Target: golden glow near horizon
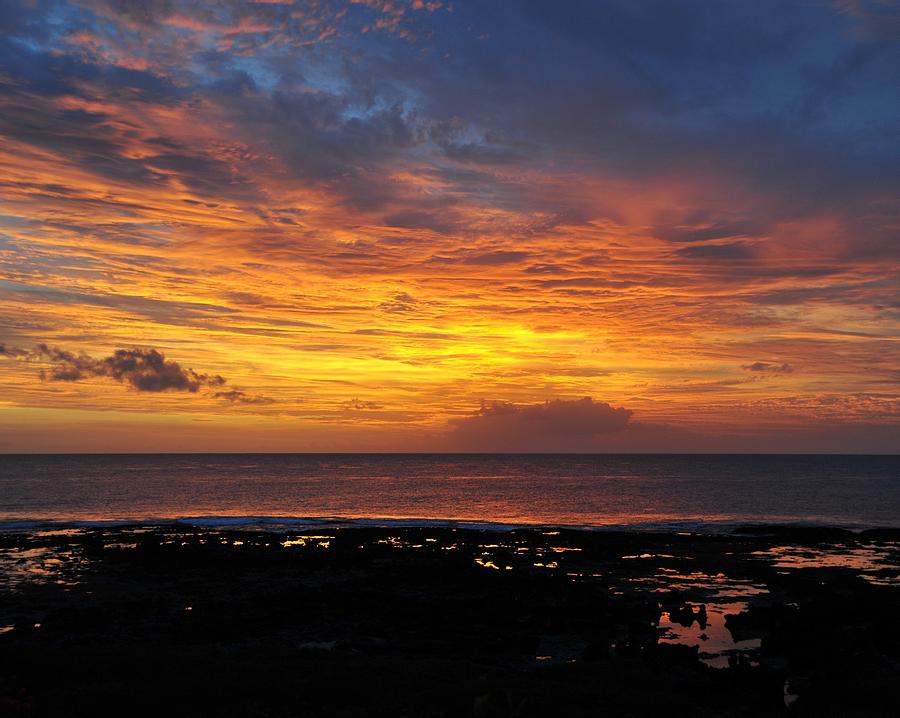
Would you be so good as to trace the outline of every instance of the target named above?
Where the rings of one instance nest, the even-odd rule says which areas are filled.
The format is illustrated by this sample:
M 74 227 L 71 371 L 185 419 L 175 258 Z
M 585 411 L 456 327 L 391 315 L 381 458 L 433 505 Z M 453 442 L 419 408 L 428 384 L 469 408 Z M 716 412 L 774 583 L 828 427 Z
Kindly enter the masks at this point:
M 101 68 L 97 73 L 73 69 L 51 90 L 11 71 L 3 75 L 0 228 L 0 412 L 0 450 L 409 450 L 491 448 L 470 440 L 477 423 L 503 422 L 496 447 L 632 450 L 886 450 L 899 431 L 897 249 L 886 238 L 897 185 L 870 183 L 850 209 L 823 200 L 784 210 L 785 184 L 751 181 L 725 150 L 710 150 L 704 163 L 661 163 L 648 174 L 604 164 L 609 149 L 571 148 L 554 137 L 525 138 L 510 119 L 505 147 L 492 147 L 492 115 L 463 107 L 451 121 L 412 79 L 385 78 L 397 96 L 355 110 L 346 85 L 359 77 L 330 78 L 331 62 L 353 46 L 372 62 L 388 46 L 430 58 L 428 46 L 442 41 L 408 29 L 446 11 L 414 4 L 399 14 L 377 2 L 364 9 L 385 21 L 351 33 L 344 14 L 319 18 L 314 41 L 289 44 L 272 5 L 261 29 L 251 29 L 252 7 L 235 19 L 243 30 L 224 30 L 213 17 L 170 15 L 149 26 L 87 2 L 95 15 L 65 15 L 72 28 L 35 53 Z M 40 344 L 100 360 L 119 349 L 154 348 L 185 369 L 227 379 L 222 389 L 143 391 L 103 373 L 53 381 L 51 358 L 30 353 Z M 178 68 L 136 42 L 155 37 L 180 58 L 227 37 L 233 64 L 257 85 L 219 89 L 195 59 Z M 502 414 L 561 399 L 561 426 L 545 445 L 514 432 L 542 432 L 546 415 L 511 423 Z M 605 425 L 606 415 L 567 413 L 583 397 L 632 411 L 627 421 Z M 295 77 L 275 62 L 288 56 L 304 71 Z M 122 38 L 89 20 L 95 16 L 119 26 Z M 451 95 L 450 80 L 435 77 L 432 85 Z

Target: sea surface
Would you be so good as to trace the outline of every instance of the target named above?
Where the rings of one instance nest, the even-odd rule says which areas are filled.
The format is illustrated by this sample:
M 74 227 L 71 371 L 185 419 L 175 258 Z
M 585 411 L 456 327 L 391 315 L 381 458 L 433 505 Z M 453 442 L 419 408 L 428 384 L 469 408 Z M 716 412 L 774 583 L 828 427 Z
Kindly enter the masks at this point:
M 270 527 L 325 523 L 457 523 L 461 525 L 556 525 L 588 527 L 723 529 L 746 523 L 812 524 L 858 528 L 900 526 L 900 456 L 767 455 L 544 455 L 180 454 L 176 455 L 0 455 L 0 528 L 25 528 L 47 524 L 144 523 L 177 521 L 205 525 L 263 525 Z

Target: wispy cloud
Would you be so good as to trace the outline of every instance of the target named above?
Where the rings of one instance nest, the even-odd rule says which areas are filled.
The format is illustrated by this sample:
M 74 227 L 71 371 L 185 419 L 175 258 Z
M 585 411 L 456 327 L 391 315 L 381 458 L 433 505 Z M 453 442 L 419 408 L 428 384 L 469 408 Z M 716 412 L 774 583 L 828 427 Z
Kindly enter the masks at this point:
M 388 448 L 405 447 L 404 435 L 442 433 L 448 426 L 523 427 L 582 406 L 525 411 L 560 397 L 596 396 L 635 413 L 618 436 L 637 437 L 636 423 L 739 435 L 771 423 L 799 437 L 823 409 L 814 401 L 783 404 L 787 397 L 868 396 L 896 391 L 896 339 L 900 332 L 897 136 L 895 7 L 876 0 L 686 4 L 639 0 L 486 3 L 286 1 L 90 0 L 76 3 L 11 1 L 0 14 L 0 323 L 7 347 L 0 368 L 0 394 L 13 410 L 108 408 L 137 414 L 151 405 L 176 417 L 219 406 L 231 414 L 283 415 L 300 424 L 391 431 Z M 885 399 L 847 400 L 831 407 L 833 421 L 886 420 Z M 468 417 L 479 397 L 501 397 L 520 411 Z M 665 441 L 643 429 L 641 442 Z M 38 362 L 47 381 L 33 381 Z M 109 392 L 109 381 L 133 390 Z

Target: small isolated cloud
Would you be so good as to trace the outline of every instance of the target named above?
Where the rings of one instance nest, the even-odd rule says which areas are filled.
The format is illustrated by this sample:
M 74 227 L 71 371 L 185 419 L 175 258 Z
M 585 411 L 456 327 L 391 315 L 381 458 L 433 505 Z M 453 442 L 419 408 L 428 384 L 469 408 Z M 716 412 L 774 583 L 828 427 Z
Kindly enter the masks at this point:
M 470 256 L 465 259 L 464 263 L 472 265 L 477 265 L 490 266 L 515 263 L 523 261 L 529 257 L 529 253 L 522 251 L 496 251 L 492 252 Z
M 791 373 L 795 370 L 794 366 L 788 363 L 780 363 L 782 364 L 760 361 L 759 361 L 748 364 L 744 364 L 741 368 L 747 371 L 766 373 Z
M 753 254 L 749 245 L 743 242 L 735 242 L 726 244 L 693 245 L 676 250 L 676 254 L 682 257 L 692 259 L 719 260 L 741 260 L 753 258 Z
M 254 404 L 272 403 L 271 399 L 250 395 L 238 388 L 221 391 L 215 391 L 228 383 L 225 378 L 217 374 L 202 373 L 183 366 L 177 361 L 167 359 L 163 353 L 153 348 L 141 348 L 117 349 L 108 357 L 96 358 L 82 352 L 76 353 L 42 343 L 29 350 L 0 345 L 0 355 L 22 360 L 50 365 L 40 370 L 39 375 L 42 381 L 58 381 L 73 382 L 100 377 L 110 378 L 141 392 L 155 393 L 169 391 L 196 393 L 202 389 L 210 389 L 214 397 L 235 403 Z
M 371 401 L 363 401 L 357 398 L 341 403 L 341 409 L 348 411 L 366 411 L 377 410 L 383 408 L 381 404 Z
M 451 443 L 470 450 L 499 451 L 515 451 L 572 450 L 601 435 L 623 431 L 628 425 L 633 412 L 624 408 L 615 408 L 609 404 L 586 397 L 578 400 L 555 400 L 533 405 L 518 405 L 506 402 L 483 403 L 480 409 L 472 415 L 452 421 Z
M 54 381 L 75 381 L 95 377 L 108 377 L 142 392 L 183 391 L 195 393 L 202 387 L 216 387 L 224 385 L 226 381 L 222 376 L 199 373 L 190 368 L 184 368 L 178 362 L 166 359 L 162 353 L 154 349 L 133 348 L 116 350 L 108 357 L 96 359 L 84 353 L 77 354 L 40 343 L 29 355 L 29 359 L 50 362 L 53 366 L 42 371 L 42 378 Z
M 764 225 L 755 222 L 745 221 L 724 221 L 697 225 L 657 226 L 654 231 L 655 236 L 665 241 L 676 243 L 685 242 L 703 242 L 736 238 L 741 237 L 756 236 L 765 231 Z
M 402 229 L 420 229 L 431 230 L 440 234 L 450 234 L 454 229 L 454 224 L 447 216 L 445 211 L 434 211 L 410 209 L 388 215 L 384 221 L 387 226 Z
M 235 404 L 256 405 L 265 405 L 274 403 L 274 400 L 265 396 L 249 394 L 242 390 L 234 388 L 227 391 L 216 392 L 213 394 L 214 398 L 225 400 Z
M 392 297 L 382 302 L 378 306 L 382 311 L 390 313 L 407 313 L 416 310 L 417 299 L 404 292 L 394 293 Z

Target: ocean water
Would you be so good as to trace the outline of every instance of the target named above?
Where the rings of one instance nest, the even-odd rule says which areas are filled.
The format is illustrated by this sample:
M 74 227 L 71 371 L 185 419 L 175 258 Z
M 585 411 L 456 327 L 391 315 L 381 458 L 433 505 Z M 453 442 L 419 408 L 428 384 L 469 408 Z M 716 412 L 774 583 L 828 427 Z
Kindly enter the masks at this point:
M 862 528 L 900 525 L 900 456 L 618 455 L 372 455 L 350 454 L 178 455 L 0 455 L 0 528 L 62 523 L 182 521 L 199 524 L 290 526 L 347 521 L 386 523 L 456 522 L 463 525 L 557 525 L 595 527 L 718 529 L 744 523 L 798 523 Z

